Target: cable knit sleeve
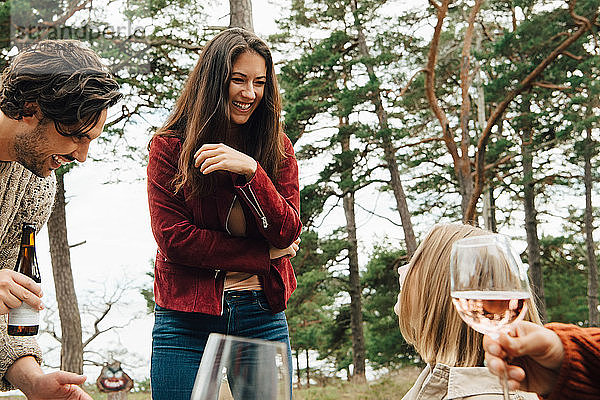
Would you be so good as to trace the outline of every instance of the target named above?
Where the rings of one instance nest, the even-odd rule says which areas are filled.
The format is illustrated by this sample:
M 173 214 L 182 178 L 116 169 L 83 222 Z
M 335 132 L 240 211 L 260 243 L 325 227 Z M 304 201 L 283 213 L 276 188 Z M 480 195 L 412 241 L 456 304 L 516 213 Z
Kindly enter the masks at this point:
M 0 391 L 6 391 L 16 389 L 4 377 L 9 367 L 13 365 L 15 361 L 24 356 L 33 356 L 40 365 L 42 361 L 42 352 L 34 338 L 28 337 L 9 336 L 7 333 L 7 320 L 6 315 L 0 315 Z
M 565 350 L 565 357 L 562 363 L 556 385 L 548 400 L 570 400 L 588 400 L 600 398 L 600 386 L 598 382 L 600 375 L 600 328 L 582 328 L 572 325 L 557 323 L 552 323 L 545 326 L 559 335 Z
M 5 229 L 0 230 L 0 235 L 2 242 L 0 249 L 0 268 L 14 268 L 18 254 L 23 223 L 34 223 L 37 233 L 42 228 L 49 218 L 54 200 L 56 188 L 56 183 L 54 175 L 46 178 L 39 178 L 23 168 L 19 164 L 13 163 L 12 170 L 8 176 L 2 176 L 0 180 L 0 186 L 7 185 L 3 188 L 2 210 L 0 210 L 0 227 Z
M 3 165 L 0 169 L 0 192 L 2 200 L 0 214 L 0 235 L 1 239 L 0 252 L 0 268 L 14 268 L 18 254 L 23 222 L 35 224 L 38 232 L 47 221 L 51 212 L 55 194 L 56 184 L 54 175 L 47 178 L 40 178 L 35 176 L 18 164 L 12 162 L 11 165 Z M 25 356 L 33 356 L 41 365 L 42 353 L 35 339 L 31 337 L 21 337 L 9 336 L 6 331 L 7 325 L 6 315 L 1 315 L 0 320 L 0 392 L 15 389 L 4 377 L 7 370 L 18 359 Z

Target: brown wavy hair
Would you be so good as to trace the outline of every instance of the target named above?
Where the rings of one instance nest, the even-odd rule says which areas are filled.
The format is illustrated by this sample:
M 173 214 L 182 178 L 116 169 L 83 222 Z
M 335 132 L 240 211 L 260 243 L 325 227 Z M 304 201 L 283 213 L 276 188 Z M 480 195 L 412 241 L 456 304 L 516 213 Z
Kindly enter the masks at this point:
M 122 97 L 117 82 L 102 63 L 98 55 L 75 40 L 45 40 L 33 44 L 15 56 L 1 75 L 0 102 L 0 109 L 7 117 L 18 120 L 41 111 L 43 121 L 48 119 L 54 122 L 57 131 L 64 136 L 84 137 L 90 129 L 94 127 L 100 118 L 102 111 L 117 103 Z
M 281 114 L 281 102 L 277 80 L 270 50 L 266 44 L 254 34 L 241 28 L 232 28 L 223 31 L 207 43 L 186 83 L 173 111 L 164 125 L 153 136 L 173 136 L 181 138 L 183 143 L 179 161 L 178 173 L 174 180 L 175 189 L 179 191 L 184 187 L 189 187 L 191 196 L 204 196 L 210 194 L 216 185 L 217 174 L 202 175 L 194 165 L 194 153 L 205 143 L 224 143 L 252 157 L 259 162 L 271 179 L 276 179 L 279 166 L 284 156 L 280 118 Z M 264 58 L 266 66 L 266 81 L 263 98 L 246 123 L 242 127 L 238 138 L 229 137 L 230 119 L 228 92 L 233 65 L 238 56 L 247 52 L 253 52 Z

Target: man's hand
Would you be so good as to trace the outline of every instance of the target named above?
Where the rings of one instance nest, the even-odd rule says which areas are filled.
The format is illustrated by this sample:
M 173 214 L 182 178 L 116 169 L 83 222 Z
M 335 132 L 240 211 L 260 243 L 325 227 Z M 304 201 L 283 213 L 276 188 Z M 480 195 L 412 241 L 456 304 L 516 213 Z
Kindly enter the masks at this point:
M 560 339 L 556 333 L 542 326 L 526 321 L 520 321 L 513 329 L 511 336 L 502 333 L 496 341 L 488 336 L 484 336 L 483 346 L 485 350 L 485 358 L 488 369 L 495 375 L 503 376 L 505 369 L 508 373 L 508 382 L 511 390 L 520 389 L 546 395 L 550 393 L 556 381 L 561 364 L 564 358 L 564 348 Z M 511 358 L 511 364 L 517 365 L 508 365 L 505 360 Z
M 299 249 L 300 238 L 297 238 L 289 247 L 282 249 L 277 248 L 270 245 L 269 253 L 270 259 L 275 259 L 280 258 L 285 256 L 289 256 L 290 258 L 294 257 Z
M 94 399 L 78 386 L 85 382 L 86 377 L 69 372 L 61 371 L 45 374 L 32 356 L 25 356 L 15 361 L 6 372 L 5 377 L 10 383 L 22 391 L 29 400 L 92 400 Z
M 27 392 L 23 391 L 29 400 L 39 399 L 50 400 L 58 399 L 65 400 L 93 400 L 79 385 L 83 384 L 86 380 L 85 376 L 63 371 L 59 371 L 53 373 L 43 374 L 35 378 L 32 382 L 32 386 L 31 390 Z
M 248 181 L 254 176 L 257 168 L 257 162 L 251 157 L 224 144 L 221 143 L 217 144 L 205 144 L 194 154 L 195 166 L 199 168 L 201 173 L 206 174 L 221 170 L 236 173 L 245 176 Z
M 2 269 L 0 272 L 0 314 L 4 314 L 8 313 L 10 309 L 18 307 L 24 302 L 28 304 L 35 309 L 42 310 L 43 306 L 41 299 L 43 294 L 40 285 L 27 276 L 9 269 Z

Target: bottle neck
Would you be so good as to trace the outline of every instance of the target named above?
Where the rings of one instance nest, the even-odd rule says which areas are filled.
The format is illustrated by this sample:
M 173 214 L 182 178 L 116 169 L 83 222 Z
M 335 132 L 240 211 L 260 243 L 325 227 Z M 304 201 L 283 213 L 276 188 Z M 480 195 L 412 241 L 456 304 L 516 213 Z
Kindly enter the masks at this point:
M 22 235 L 21 246 L 35 246 L 35 227 L 31 224 L 24 224 L 23 227 Z
M 41 283 L 41 278 L 37 261 L 35 246 L 35 226 L 31 224 L 24 224 L 23 228 L 21 245 L 18 258 L 14 270 L 31 278 L 38 283 Z

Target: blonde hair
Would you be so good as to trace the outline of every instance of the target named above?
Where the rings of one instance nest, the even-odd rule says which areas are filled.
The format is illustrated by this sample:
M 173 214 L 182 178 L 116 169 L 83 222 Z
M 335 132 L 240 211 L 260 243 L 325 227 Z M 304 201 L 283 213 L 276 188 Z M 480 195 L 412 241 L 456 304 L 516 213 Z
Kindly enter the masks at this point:
M 433 227 L 416 251 L 410 262 L 399 299 L 399 324 L 401 332 L 408 344 L 412 344 L 425 362 L 433 365 L 440 363 L 451 366 L 470 367 L 483 365 L 484 353 L 482 347 L 483 335 L 470 328 L 460 317 L 453 305 L 450 293 L 450 274 L 449 269 L 452 244 L 462 238 L 489 234 L 490 232 L 472 226 L 460 224 L 440 224 Z M 528 299 L 525 320 L 541 324 L 535 303 Z

